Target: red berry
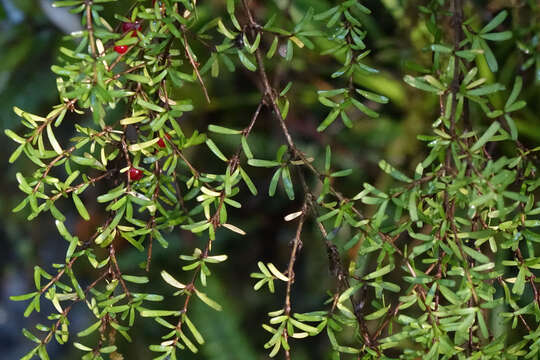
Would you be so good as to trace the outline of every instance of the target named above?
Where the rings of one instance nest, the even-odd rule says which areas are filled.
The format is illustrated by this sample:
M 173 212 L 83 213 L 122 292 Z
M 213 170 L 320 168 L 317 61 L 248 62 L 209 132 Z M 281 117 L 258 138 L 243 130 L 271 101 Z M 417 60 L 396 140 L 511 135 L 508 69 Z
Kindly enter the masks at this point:
M 127 52 L 128 48 L 128 46 L 124 45 L 117 45 L 119 46 L 115 46 L 114 49 L 118 54 L 123 54 Z
M 129 170 L 129 179 L 135 181 L 140 180 L 143 176 L 143 171 L 140 170 L 134 167 L 131 167 Z
M 137 35 L 137 33 L 141 26 L 139 22 L 126 22 L 122 23 L 122 32 L 125 33 L 131 31 L 132 31 L 132 37 L 136 37 Z
M 157 143 L 157 145 L 161 148 L 165 148 L 165 142 L 163 138 L 160 138 Z M 169 134 L 165 134 L 165 136 L 168 138 L 166 139 L 171 139 L 171 136 Z
M 124 32 L 124 33 L 135 29 L 135 23 L 129 22 L 126 22 L 122 23 L 122 32 Z

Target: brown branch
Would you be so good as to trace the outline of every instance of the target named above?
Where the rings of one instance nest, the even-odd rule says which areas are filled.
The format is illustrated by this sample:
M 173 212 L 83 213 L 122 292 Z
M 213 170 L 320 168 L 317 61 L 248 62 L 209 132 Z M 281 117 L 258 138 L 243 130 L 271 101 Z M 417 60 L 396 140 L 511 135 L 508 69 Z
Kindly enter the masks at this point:
M 117 169 L 112 169 L 98 176 L 93 178 L 89 178 L 87 182 L 83 182 L 75 186 L 67 188 L 67 189 L 55 195 L 50 198 L 51 201 L 55 201 L 63 195 L 76 191 L 84 186 L 88 184 L 92 184 L 101 180 L 109 176 L 113 173 L 117 171 Z
M 182 314 L 186 314 L 188 309 L 189 304 L 195 289 L 195 283 L 201 269 L 200 265 L 196 268 L 191 280 L 189 284 L 186 285 L 185 289 L 187 293 L 186 296 L 183 307 L 181 311 Z M 200 258 L 204 258 L 208 256 L 210 249 L 211 240 L 209 238 L 205 249 Z M 183 318 L 181 315 L 178 322 L 176 326 L 176 331 L 180 331 L 183 324 Z M 180 339 L 180 338 L 177 334 L 171 346 L 175 346 Z
M 70 259 L 70 260 L 46 285 L 38 291 L 42 294 L 46 291 L 47 291 L 49 287 L 56 283 L 62 277 L 66 270 L 67 269 L 71 269 L 71 268 L 74 263 L 79 257 L 80 256 L 75 256 Z
M 57 282 L 62 277 L 66 270 L 67 269 L 71 269 L 74 263 L 81 255 L 76 255 L 78 256 L 73 256 L 67 264 L 42 288 L 40 290 L 40 294 L 43 294 L 49 288 Z M 99 231 L 96 231 L 92 236 L 89 241 L 85 243 L 82 247 L 85 248 L 89 246 L 85 244 L 88 244 L 95 238 L 99 235 Z M 108 222 L 107 223 L 111 220 L 110 219 L 106 221 Z
M 86 0 L 86 20 L 87 24 L 86 28 L 88 32 L 91 49 L 93 57 L 95 58 L 97 57 L 97 53 L 94 36 L 93 21 L 92 17 L 91 8 L 92 1 L 90 0 Z
M 291 251 L 287 272 L 288 282 L 287 280 L 286 294 L 284 306 L 284 311 L 286 316 L 290 316 L 291 310 L 291 291 L 292 285 L 295 280 L 294 265 L 296 261 L 297 252 L 298 252 L 302 245 L 301 236 L 302 231 L 305 220 L 305 216 L 307 212 L 308 208 L 308 194 L 306 194 L 306 199 L 302 207 L 300 216 L 294 240 L 293 241 L 293 247 Z M 285 349 L 285 356 L 287 360 L 290 360 L 290 351 Z M 287 330 L 285 327 L 284 332 L 285 339 L 287 342 L 288 336 Z
M 303 153 L 298 149 L 293 140 L 289 130 L 282 116 L 277 102 L 276 91 L 270 84 L 265 68 L 263 57 L 260 48 L 255 51 L 255 55 L 258 71 L 263 88 L 263 97 L 268 100 L 273 111 L 273 116 L 277 119 L 288 144 L 289 148 L 295 156 L 301 160 L 304 166 L 308 168 L 318 179 L 322 183 L 324 180 L 325 176 L 313 166 Z M 255 38 L 256 33 L 261 26 L 255 22 L 255 21 L 246 0 L 242 0 L 244 8 L 249 20 L 249 28 L 252 38 Z M 351 200 L 345 197 L 331 185 L 329 186 L 330 192 L 342 203 L 349 203 Z M 356 215 L 363 219 L 364 217 L 356 207 L 352 206 L 351 209 Z
M 36 193 L 46 177 L 52 169 L 54 165 L 67 156 L 71 155 L 77 148 L 75 145 L 70 148 L 65 150 L 51 161 L 47 166 L 44 172 L 41 176 L 40 179 L 35 186 L 32 193 Z M 99 137 L 112 131 L 112 128 L 108 127 L 106 129 L 89 137 L 92 137 L 90 138 Z
M 46 127 L 60 115 L 62 111 L 68 109 L 73 109 L 74 105 L 78 99 L 74 99 L 70 100 L 62 105 L 63 109 L 57 113 L 53 116 L 46 118 L 43 122 L 30 137 L 26 139 L 26 143 L 28 143 L 32 142 L 35 138 L 35 137 L 40 135 Z
M 302 186 L 307 199 L 307 204 L 312 213 L 314 219 L 322 235 L 325 244 L 329 265 L 329 271 L 336 279 L 337 285 L 337 289 L 331 311 L 334 311 L 340 293 L 350 288 L 349 277 L 342 264 L 339 252 L 337 248 L 328 238 L 328 234 L 323 224 L 319 221 L 317 219 L 319 215 L 317 207 L 317 203 L 313 201 L 315 197 L 308 187 L 304 176 L 302 172 L 298 171 Z M 361 331 L 361 334 L 364 342 L 367 346 L 372 347 L 374 343 L 372 336 L 370 334 L 362 314 L 362 308 L 355 298 L 352 295 L 349 300 Z
M 197 171 L 193 165 L 189 162 L 181 150 L 172 141 L 166 137 L 163 139 L 168 142 L 172 148 L 175 153 L 180 157 L 189 168 L 192 174 L 197 179 L 200 175 L 199 171 Z
M 74 305 L 79 302 L 84 300 L 79 298 L 72 302 L 69 306 L 65 308 L 61 314 L 61 317 L 57 320 L 55 324 L 52 325 L 51 329 L 45 338 L 40 343 L 44 345 L 49 343 L 53 335 L 61 324 L 63 318 L 65 318 L 69 313 Z M 84 290 L 84 294 L 87 295 L 90 290 L 92 289 L 108 275 L 108 271 L 105 271 Z
M 186 29 L 184 25 L 181 25 L 181 28 L 183 36 L 185 51 L 187 57 L 188 57 L 189 61 L 191 64 L 196 75 L 201 86 L 206 99 L 209 104 L 211 101 L 209 97 L 207 89 L 201 76 L 198 69 L 198 66 L 193 57 L 191 53 L 189 44 L 187 38 L 186 33 Z
M 65 157 L 73 152 L 76 148 L 77 147 L 73 146 L 72 147 L 64 151 L 51 161 L 47 166 L 45 170 L 40 179 L 35 186 L 32 193 L 35 194 L 38 190 L 43 181 L 57 162 L 61 160 Z
M 115 249 L 113 244 L 112 243 L 109 247 L 109 254 L 112 264 L 114 267 L 112 273 L 113 271 L 114 276 L 120 283 L 124 291 L 124 292 L 130 301 L 132 296 L 123 278 L 122 277 L 122 273 L 118 265 L 118 264 L 115 253 Z
M 105 84 L 109 84 L 110 82 L 118 79 L 119 78 L 123 75 L 128 74 L 132 72 L 145 67 L 145 65 L 143 64 L 139 64 L 139 65 L 132 67 L 116 74 L 111 78 L 107 79 L 105 82 Z M 109 70 L 111 70 L 117 62 L 124 54 L 122 54 L 122 55 L 118 57 Z
M 155 162 L 155 166 L 154 173 L 156 180 L 156 188 L 153 193 L 152 200 L 154 202 L 158 199 L 160 191 L 160 174 L 161 174 L 159 162 Z M 153 235 L 150 231 L 149 238 L 149 242 L 147 254 L 146 271 L 149 272 L 152 255 L 153 239 Z M 149 220 L 147 224 L 147 228 L 153 229 L 155 225 L 155 215 L 152 215 Z

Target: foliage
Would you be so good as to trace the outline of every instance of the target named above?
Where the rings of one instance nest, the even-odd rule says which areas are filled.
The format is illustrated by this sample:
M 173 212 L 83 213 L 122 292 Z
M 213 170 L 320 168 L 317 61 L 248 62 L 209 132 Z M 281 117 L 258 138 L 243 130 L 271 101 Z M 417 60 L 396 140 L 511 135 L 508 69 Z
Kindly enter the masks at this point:
M 229 256 L 213 252 L 221 232 L 250 237 L 233 219 L 246 195 L 276 197 L 280 188 L 296 208 L 283 219 L 296 225 L 287 266 L 253 260 L 254 291 L 283 289 L 283 306 L 270 312 L 262 328 L 269 333 L 264 347 L 271 358 L 281 352 L 287 360 L 293 357 L 295 343 L 306 337 L 326 337 L 333 359 L 442 358 L 501 359 L 534 358 L 538 352 L 540 301 L 537 284 L 540 203 L 535 194 L 540 184 L 536 172 L 538 147 L 530 148 L 519 140 L 517 115 L 528 108 L 520 94 L 523 88 L 538 81 L 538 4 L 527 2 L 531 23 L 507 27 L 508 10 L 493 13 L 484 25 L 474 14 L 474 4 L 460 0 L 419 1 L 414 7 L 430 43 L 402 81 L 432 97 L 440 106 L 429 135 L 418 135 L 428 152 L 409 172 L 381 159 L 378 167 L 393 180 L 392 187 L 363 183 L 349 199 L 337 188 L 354 170 L 336 168 L 331 146 L 309 153 L 297 141 L 287 119 L 297 100 L 296 86 L 308 86 L 326 109 L 316 130 L 336 133 L 338 117 L 347 129 L 360 125 L 365 118 L 376 118 L 392 97 L 369 81 L 378 75 L 368 51 L 370 8 L 355 0 L 340 1 L 336 6 L 319 9 L 319 2 L 300 13 L 287 5 L 273 15 L 245 0 L 198 4 L 193 0 L 133 1 L 128 12 L 107 20 L 102 14 L 115 0 L 64 0 L 55 2 L 81 16 L 84 30 L 73 34 L 74 47 L 60 47 L 59 64 L 51 67 L 57 78 L 59 102 L 45 117 L 14 108 L 26 132 L 4 131 L 18 145 L 8 161 L 15 162 L 24 154 L 34 165 L 34 172 L 15 175 L 25 197 L 13 211 L 28 213 L 28 221 L 49 212 L 66 244 L 65 263 L 54 264 L 53 273 L 34 267 L 35 291 L 11 299 L 28 302 L 24 316 L 40 310 L 43 299 L 53 303 L 48 325 L 37 324 L 41 337 L 26 329 L 22 333 L 37 345 L 22 359 L 48 359 L 47 345 L 54 340 L 62 345 L 76 335 L 73 345 L 82 352 L 81 359 L 122 359 L 117 343 L 133 340 L 130 334 L 137 318 L 152 318 L 162 333 L 161 341 L 148 345 L 156 359 L 177 359 L 185 350 L 196 354 L 205 342 L 206 329 L 194 323 L 190 310 L 197 299 L 215 311 L 227 311 L 204 288 Z M 240 114 L 242 127 L 214 123 L 203 132 L 193 124 L 197 109 L 213 105 L 209 83 L 229 80 L 227 72 L 246 72 L 260 92 L 251 116 Z M 295 268 L 304 246 L 324 248 L 328 256 L 328 268 L 333 284 L 326 302 L 304 313 L 294 299 Z M 168 247 L 167 233 L 179 228 L 203 238 L 205 245 L 181 256 L 176 273 L 151 266 L 154 246 Z M 298 84 L 278 75 L 282 68 L 294 68 L 296 58 L 314 58 L 316 62 L 327 61 L 330 54 L 337 64 L 322 86 L 304 78 Z M 107 215 L 88 239 L 73 235 L 59 201 L 68 198 L 82 219 L 92 221 L 92 209 L 100 206 Z M 265 109 L 285 140 L 270 159 L 251 139 Z M 512 83 L 508 89 L 493 79 L 501 67 L 495 46 L 501 41 L 526 53 L 522 63 L 511 69 Z M 124 240 L 147 257 L 140 271 L 128 274 L 116 255 Z M 85 304 L 95 319 L 75 335 L 68 320 L 73 307 Z M 156 272 L 169 288 L 160 293 L 147 292 L 148 274 Z M 215 160 L 201 166 L 190 159 L 202 151 L 209 151 Z M 323 242 L 304 241 L 307 226 L 316 227 Z M 267 193 L 252 178 L 261 169 L 269 177 Z M 79 278 L 80 268 L 92 268 L 93 280 L 86 285 Z M 177 309 L 165 297 L 172 291 L 183 300 Z M 350 234 L 343 247 L 335 244 L 338 233 Z M 68 127 L 75 135 L 69 140 L 58 130 Z M 78 123 L 76 115 L 91 114 L 91 121 Z M 103 192 L 93 200 L 90 190 L 95 187 Z M 518 336 L 507 336 L 505 322 Z

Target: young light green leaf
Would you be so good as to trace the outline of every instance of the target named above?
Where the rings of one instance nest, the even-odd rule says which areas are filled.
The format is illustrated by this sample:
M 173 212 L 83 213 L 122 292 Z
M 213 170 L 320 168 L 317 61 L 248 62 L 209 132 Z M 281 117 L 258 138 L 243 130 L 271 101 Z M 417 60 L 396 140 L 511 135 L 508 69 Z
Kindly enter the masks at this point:
M 287 277 L 276 268 L 272 263 L 268 263 L 267 266 L 271 273 L 277 278 L 285 282 L 289 282 L 289 278 Z
M 175 279 L 174 277 L 164 270 L 162 270 L 161 273 L 160 272 L 162 278 L 170 285 L 179 289 L 184 289 L 186 286 Z

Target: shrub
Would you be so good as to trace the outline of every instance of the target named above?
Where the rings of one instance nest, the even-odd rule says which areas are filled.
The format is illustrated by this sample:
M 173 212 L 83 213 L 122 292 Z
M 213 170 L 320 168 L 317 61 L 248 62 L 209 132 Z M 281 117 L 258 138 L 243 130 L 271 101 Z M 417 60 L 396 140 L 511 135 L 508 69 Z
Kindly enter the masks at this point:
M 23 334 L 37 345 L 22 359 L 47 358 L 47 346 L 53 339 L 62 345 L 74 336 L 69 319 L 74 306 L 86 306 L 94 317 L 73 341 L 84 359 L 123 359 L 117 343 L 131 340 L 130 331 L 139 317 L 154 319 L 163 341 L 148 345 L 156 359 L 177 359 L 185 351 L 197 352 L 204 343 L 207 329 L 197 326 L 189 310 L 196 300 L 217 311 L 226 310 L 204 290 L 212 271 L 217 273 L 228 257 L 213 250 L 221 232 L 250 237 L 233 216 L 250 196 L 275 197 L 280 188 L 294 206 L 278 225 L 295 228 L 287 265 L 248 259 L 253 265 L 254 289 L 267 298 L 277 288 L 283 289 L 283 306 L 270 310 L 263 328 L 269 337 L 264 346 L 270 357 L 293 358 L 295 344 L 307 337 L 326 338 L 332 358 L 385 359 L 389 358 L 498 359 L 535 358 L 539 349 L 538 321 L 540 314 L 537 281 L 540 208 L 535 196 L 540 183 L 536 173 L 537 151 L 518 139 L 518 115 L 528 107 L 520 95 L 524 85 L 533 87 L 540 65 L 538 51 L 538 6 L 533 0 L 514 8 L 510 25 L 508 9 L 474 16 L 480 5 L 460 0 L 419 1 L 407 8 L 415 13 L 401 16 L 404 21 L 418 21 L 418 36 L 425 38 L 421 55 L 409 62 L 404 80 L 424 101 L 439 104 L 428 135 L 417 135 L 427 151 L 408 168 L 399 169 L 388 160 L 379 160 L 379 168 L 389 176 L 383 184 L 356 183 L 351 197 L 338 188 L 353 170 L 339 168 L 332 160 L 336 149 L 320 144 L 360 126 L 369 118 L 378 118 L 392 97 L 370 53 L 370 23 L 378 21 L 361 2 L 350 0 L 331 6 L 321 0 L 310 6 L 288 2 L 271 16 L 274 5 L 235 0 L 202 2 L 185 0 L 131 1 L 129 10 L 107 19 L 101 15 L 114 0 L 67 0 L 55 2 L 81 15 L 84 30 L 73 35 L 72 48 L 62 47 L 58 65 L 54 65 L 60 102 L 45 117 L 14 109 L 27 130 L 20 135 L 8 129 L 5 134 L 18 144 L 9 161 L 14 162 L 23 154 L 36 166 L 33 172 L 16 176 L 24 198 L 14 211 L 26 211 L 30 220 L 47 211 L 54 217 L 59 234 L 67 241 L 65 260 L 51 271 L 35 266 L 35 291 L 11 299 L 29 302 L 25 316 L 39 310 L 44 299 L 56 309 L 49 316 L 50 324 L 36 326 L 40 336 L 24 329 Z M 197 111 L 213 106 L 211 88 L 236 89 L 229 72 L 240 72 L 259 93 L 251 115 L 240 112 L 233 115 L 240 120 L 211 123 L 205 132 L 197 125 Z M 327 300 L 306 311 L 294 301 L 295 272 L 304 247 L 316 247 L 327 252 L 327 268 L 318 271 L 332 279 Z M 168 233 L 179 228 L 197 235 L 204 245 L 180 256 L 183 271 L 170 272 L 151 264 L 154 246 L 168 247 Z M 75 237 L 58 202 L 68 198 L 83 220 L 91 220 L 95 208 L 107 214 L 89 238 Z M 321 118 L 316 131 L 327 134 L 320 142 L 302 142 L 288 119 L 295 107 Z M 117 249 L 125 242 L 147 255 L 143 269 L 129 274 L 117 259 Z M 282 134 L 283 144 L 268 151 L 251 139 L 263 118 Z M 515 51 L 523 50 L 518 61 L 504 63 L 508 88 L 496 81 L 501 65 L 499 42 Z M 168 286 L 159 293 L 147 292 L 145 272 L 157 272 Z M 306 227 L 316 228 L 321 241 L 305 241 Z M 170 291 L 182 298 L 182 307 L 171 307 Z M 86 284 L 78 276 L 83 268 L 94 275 Z M 209 150 L 213 157 L 201 162 L 197 154 Z M 261 170 L 271 180 L 254 182 Z M 319 104 L 301 99 L 303 93 L 318 99 Z M 405 11 L 403 6 L 387 5 L 390 10 Z M 89 191 L 95 186 L 101 193 L 96 197 Z M 74 115 L 92 115 L 86 122 Z M 60 128 L 75 134 L 70 140 Z M 518 11 L 529 13 L 519 22 Z

